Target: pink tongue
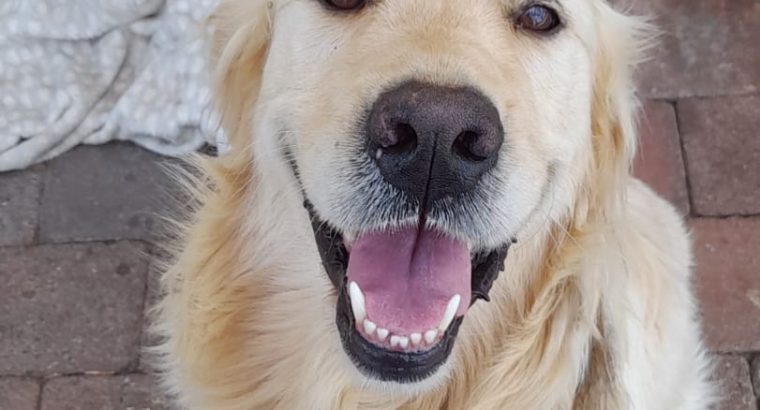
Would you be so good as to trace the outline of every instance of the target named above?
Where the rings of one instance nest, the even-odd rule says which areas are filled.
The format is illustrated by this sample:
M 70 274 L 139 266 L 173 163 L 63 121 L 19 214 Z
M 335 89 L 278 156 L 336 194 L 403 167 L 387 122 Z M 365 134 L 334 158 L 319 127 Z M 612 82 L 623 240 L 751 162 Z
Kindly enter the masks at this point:
M 449 300 L 457 293 L 462 297 L 456 316 L 464 315 L 470 303 L 471 268 L 469 251 L 464 243 L 427 229 L 420 232 L 414 227 L 397 231 L 387 231 L 367 234 L 359 237 L 351 246 L 347 273 L 348 281 L 357 283 L 363 292 L 365 299 L 367 318 L 392 333 L 407 335 L 436 328 L 441 320 Z

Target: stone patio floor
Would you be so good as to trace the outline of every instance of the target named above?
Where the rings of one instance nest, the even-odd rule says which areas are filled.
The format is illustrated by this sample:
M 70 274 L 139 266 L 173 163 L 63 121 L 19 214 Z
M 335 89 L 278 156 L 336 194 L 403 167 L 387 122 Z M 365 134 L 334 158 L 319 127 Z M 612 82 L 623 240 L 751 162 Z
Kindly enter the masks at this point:
M 20 172 L 0 174 L 0 410 L 109 409 L 164 409 L 169 407 L 157 392 L 140 349 L 146 343 L 144 311 L 155 297 L 151 269 L 159 215 L 166 205 L 164 192 L 169 185 L 158 164 L 161 159 L 129 144 L 111 144 L 98 147 L 81 147 L 51 161 Z M 633 3 L 633 10 L 653 13 L 664 32 L 650 62 L 645 63 L 639 75 L 644 104 L 640 152 L 634 171 L 678 207 L 687 219 L 695 240 L 696 270 L 695 280 L 707 343 L 717 359 L 716 379 L 720 381 L 724 398 L 721 410 L 758 410 L 757 397 L 760 393 L 760 53 L 760 3 L 756 0 L 649 0 Z

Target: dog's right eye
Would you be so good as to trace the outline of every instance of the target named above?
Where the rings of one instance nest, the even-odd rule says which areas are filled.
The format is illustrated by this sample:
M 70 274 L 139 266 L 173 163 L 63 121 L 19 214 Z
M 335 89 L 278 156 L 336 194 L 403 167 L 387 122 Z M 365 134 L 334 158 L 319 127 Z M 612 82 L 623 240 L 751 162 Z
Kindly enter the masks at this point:
M 346 11 L 357 10 L 363 7 L 367 2 L 367 0 L 321 0 L 324 4 L 331 8 L 336 9 L 342 11 Z
M 553 9 L 544 5 L 538 4 L 534 4 L 523 11 L 517 18 L 517 26 L 523 29 L 538 33 L 550 33 L 557 29 L 561 24 L 561 22 L 557 12 Z

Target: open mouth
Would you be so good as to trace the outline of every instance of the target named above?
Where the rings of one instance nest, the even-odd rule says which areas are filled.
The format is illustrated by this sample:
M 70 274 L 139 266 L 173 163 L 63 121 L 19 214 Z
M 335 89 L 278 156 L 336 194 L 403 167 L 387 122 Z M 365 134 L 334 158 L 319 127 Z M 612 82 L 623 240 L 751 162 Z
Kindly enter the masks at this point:
M 460 326 L 469 307 L 478 299 L 488 300 L 488 294 L 492 284 L 502 269 L 510 243 L 486 252 L 472 252 L 465 243 L 437 230 L 426 227 L 423 218 L 417 226 L 361 234 L 349 241 L 344 239 L 342 234 L 319 219 L 309 201 L 304 204 L 310 214 L 316 242 L 327 273 L 339 294 L 336 309 L 336 322 L 344 349 L 356 367 L 366 376 L 384 381 L 403 383 L 417 382 L 434 374 L 447 360 L 451 352 Z

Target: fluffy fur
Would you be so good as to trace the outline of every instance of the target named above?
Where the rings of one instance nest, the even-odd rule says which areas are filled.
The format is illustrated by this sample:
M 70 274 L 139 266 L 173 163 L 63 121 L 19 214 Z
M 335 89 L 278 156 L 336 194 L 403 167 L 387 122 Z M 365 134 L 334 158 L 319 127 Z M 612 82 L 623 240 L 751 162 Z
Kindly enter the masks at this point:
M 233 150 L 219 159 L 195 159 L 195 169 L 182 178 L 195 204 L 192 218 L 179 224 L 182 232 L 163 276 L 164 294 L 155 328 L 165 341 L 157 349 L 168 389 L 189 409 L 704 409 L 710 405 L 711 390 L 690 283 L 691 250 L 687 234 L 676 211 L 628 173 L 635 150 L 635 102 L 629 73 L 641 47 L 642 22 L 614 11 L 601 0 L 560 0 L 567 27 L 553 39 L 535 39 L 510 27 L 509 16 L 520 0 L 383 0 L 356 16 L 333 16 L 315 0 L 227 0 L 211 19 L 217 100 Z M 466 316 L 452 356 L 443 370 L 426 382 L 402 386 L 369 381 L 357 373 L 342 350 L 334 322 L 336 293 L 320 265 L 302 195 L 307 194 L 321 214 L 349 234 L 359 229 L 357 219 L 341 207 L 356 200 L 344 158 L 353 146 L 351 123 L 379 91 L 393 81 L 413 76 L 440 83 L 475 84 L 493 100 L 506 117 L 508 149 L 493 187 L 501 194 L 488 199 L 488 213 L 462 227 L 445 220 L 434 222 L 467 240 L 473 248 L 490 246 L 514 235 L 519 239 L 506 260 L 506 270 L 492 288 L 490 303 L 476 302 Z M 303 194 L 287 161 L 294 160 L 302 174 Z

